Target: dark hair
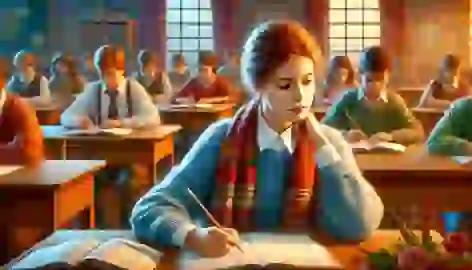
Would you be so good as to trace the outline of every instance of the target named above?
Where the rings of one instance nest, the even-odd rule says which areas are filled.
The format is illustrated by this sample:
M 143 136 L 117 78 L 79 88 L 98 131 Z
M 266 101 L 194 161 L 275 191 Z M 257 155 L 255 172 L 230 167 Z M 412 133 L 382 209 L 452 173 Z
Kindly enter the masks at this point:
M 272 75 L 276 69 L 288 61 L 294 55 L 302 56 L 310 58 L 316 64 L 319 60 L 321 56 L 319 46 L 313 37 L 302 25 L 297 22 L 289 20 L 271 21 L 261 24 L 253 30 L 245 45 L 241 63 L 242 77 L 243 81 L 249 89 L 254 90 L 265 83 Z
M 67 53 L 59 53 L 54 56 L 52 60 L 50 69 L 51 75 L 56 76 L 58 75 L 57 69 L 57 65 L 60 63 L 64 65 L 67 68 L 68 72 L 67 76 L 68 76 L 72 83 L 72 87 L 75 89 L 81 89 L 83 86 L 83 82 L 78 71 L 75 59 L 74 58 L 71 54 Z
M 9 63 L 4 57 L 0 57 L 0 88 L 3 88 L 7 79 L 10 69 L 9 67 L 10 67 Z
M 361 73 L 370 72 L 383 72 L 391 70 L 392 62 L 391 64 L 391 59 L 387 52 L 380 46 L 373 46 L 364 49 L 360 56 L 359 70 Z
M 461 59 L 457 55 L 451 54 L 447 54 L 443 57 L 442 61 L 441 66 L 443 70 L 450 70 L 457 71 L 461 63 Z
M 141 50 L 138 54 L 138 64 L 141 66 L 155 65 L 157 61 L 157 58 L 155 54 L 148 50 Z
M 173 65 L 175 66 L 177 64 L 185 64 L 185 59 L 182 53 L 175 53 L 177 54 L 173 54 L 172 59 Z
M 351 62 L 348 56 L 342 55 L 344 56 L 334 56 L 330 61 L 328 67 L 328 72 L 327 76 L 326 81 L 327 84 L 331 84 L 332 82 L 335 71 L 342 68 L 347 70 L 348 72 L 348 76 L 345 83 L 348 85 L 354 84 L 355 71 L 354 70 Z
M 201 65 L 209 66 L 213 68 L 216 68 L 218 64 L 216 54 L 210 51 L 200 51 L 198 57 L 198 64 Z

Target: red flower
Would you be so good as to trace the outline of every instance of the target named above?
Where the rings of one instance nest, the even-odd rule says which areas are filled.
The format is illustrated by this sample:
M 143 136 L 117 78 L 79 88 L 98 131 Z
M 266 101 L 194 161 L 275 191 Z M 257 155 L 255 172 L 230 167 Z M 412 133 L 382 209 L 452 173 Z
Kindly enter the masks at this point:
M 443 245 L 447 251 L 454 254 L 461 255 L 468 250 L 469 246 L 469 242 L 467 234 L 463 233 L 451 233 L 447 234 L 444 240 Z
M 413 246 L 414 247 L 409 247 L 404 250 L 398 254 L 398 267 L 402 270 L 410 270 L 427 269 L 428 265 L 429 265 L 430 261 L 425 250 L 421 247 Z

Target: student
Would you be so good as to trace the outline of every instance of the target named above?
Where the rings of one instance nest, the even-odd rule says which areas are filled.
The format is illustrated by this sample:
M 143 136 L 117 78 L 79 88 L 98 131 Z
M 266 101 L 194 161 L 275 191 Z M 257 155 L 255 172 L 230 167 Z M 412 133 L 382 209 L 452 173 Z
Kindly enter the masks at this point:
M 239 86 L 241 85 L 240 66 L 239 60 L 240 58 L 237 52 L 233 51 L 228 51 L 225 56 L 225 64 L 221 67 L 218 69 L 217 74 L 225 77 L 229 80 L 235 85 Z
M 405 104 L 404 100 L 396 93 L 387 89 L 388 78 L 390 69 L 390 59 L 382 47 L 374 46 L 364 50 L 360 57 L 360 69 L 361 85 L 356 89 L 349 89 L 340 97 L 338 101 L 329 108 L 323 121 L 324 123 L 342 131 L 349 142 L 356 142 L 365 139 L 377 142 L 379 141 L 394 142 L 401 144 L 406 145 L 422 142 L 424 136 L 424 132 L 421 124 L 412 114 Z
M 48 87 L 48 80 L 41 73 L 36 70 L 37 67 L 36 58 L 34 54 L 25 50 L 22 50 L 17 53 L 14 58 L 13 63 L 16 69 L 16 73 L 11 78 L 7 85 L 7 90 L 11 92 L 15 93 L 24 98 L 26 98 L 34 104 L 42 104 L 50 102 L 50 91 Z
M 168 73 L 169 78 L 171 82 L 171 83 L 175 93 L 176 92 L 180 91 L 185 84 L 191 79 L 191 74 L 185 62 L 185 58 L 184 58 L 183 54 L 179 53 L 180 54 L 174 54 L 172 57 L 172 69 Z
M 49 81 L 49 88 L 54 99 L 68 103 L 74 99 L 74 95 L 81 93 L 83 91 L 84 83 L 85 79 L 79 74 L 74 60 L 72 55 L 63 53 L 59 53 L 54 56 L 52 60 L 51 67 L 51 77 Z
M 437 78 L 431 81 L 427 88 L 424 92 L 420 100 L 418 107 L 428 107 L 442 109 L 448 108 L 453 101 L 459 98 L 470 94 L 470 90 L 469 85 L 460 79 L 459 73 L 461 65 L 461 61 L 459 57 L 448 53 L 443 59 L 441 64 Z
M 147 50 L 141 50 L 138 55 L 138 62 L 139 70 L 134 76 L 137 81 L 144 87 L 151 96 L 156 103 L 169 103 L 173 93 L 172 86 L 170 82 L 169 78 L 165 72 L 157 68 L 157 60 L 155 54 Z
M 350 149 L 339 132 L 319 123 L 309 110 L 314 94 L 314 79 L 315 65 L 319 60 L 319 49 L 313 38 L 300 24 L 290 21 L 273 21 L 259 25 L 254 31 L 246 43 L 242 58 L 243 81 L 248 89 L 255 92 L 255 97 L 232 118 L 216 122 L 205 131 L 181 163 L 169 173 L 163 183 L 157 185 L 138 202 L 132 212 L 131 223 L 137 237 L 156 243 L 193 249 L 201 256 L 215 257 L 223 255 L 229 251 L 228 239 L 237 236 L 236 230 L 308 230 L 308 226 L 318 226 L 334 237 L 348 239 L 362 239 L 369 236 L 378 226 L 383 214 L 383 204 L 373 188 L 361 174 Z M 220 230 L 208 222 L 197 204 L 187 192 L 189 187 L 225 228 Z M 314 182 L 316 172 L 319 182 Z
M 324 87 L 317 92 L 317 97 L 315 97 L 315 105 L 320 107 L 332 105 L 342 94 L 346 90 L 352 88 L 356 88 L 357 84 L 355 80 L 355 72 L 353 68 L 350 60 L 348 56 L 334 56 L 330 61 L 328 67 L 328 72 L 325 83 Z
M 95 125 L 110 128 L 122 127 L 137 128 L 159 124 L 159 114 L 151 99 L 144 88 L 134 79 L 127 79 L 123 77 L 125 64 L 123 63 L 124 59 L 120 59 L 115 48 L 105 45 L 98 49 L 95 55 L 94 60 L 96 68 L 99 72 L 100 80 L 93 82 L 87 84 L 84 90 L 69 107 L 65 110 L 61 116 L 61 121 L 62 125 L 72 128 L 88 128 Z
M 202 99 L 210 99 L 226 101 L 237 101 L 236 92 L 233 86 L 226 78 L 216 75 L 217 59 L 214 53 L 207 51 L 203 51 L 199 53 L 199 65 L 198 74 L 192 79 L 177 93 L 173 99 L 174 102 L 179 103 L 189 103 L 198 102 Z
M 91 53 L 86 53 L 83 59 L 82 68 L 82 73 L 84 76 L 86 81 L 95 81 L 99 79 L 97 71 L 95 69 L 93 58 L 93 54 Z
M 38 123 L 34 110 L 21 98 L 16 94 L 8 92 L 5 87 L 5 79 L 7 71 L 7 66 L 6 61 L 0 61 L 0 165 L 10 164 L 29 165 L 35 165 L 43 159 L 43 141 L 42 132 Z

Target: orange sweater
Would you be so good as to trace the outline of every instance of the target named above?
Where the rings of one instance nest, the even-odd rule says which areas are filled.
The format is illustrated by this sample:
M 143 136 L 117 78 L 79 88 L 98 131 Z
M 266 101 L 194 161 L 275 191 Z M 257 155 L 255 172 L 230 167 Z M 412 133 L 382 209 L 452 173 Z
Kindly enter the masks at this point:
M 22 164 L 26 165 L 35 164 L 43 159 L 43 136 L 34 110 L 24 101 L 18 96 L 11 93 L 7 93 L 6 99 L 0 114 L 0 164 Z

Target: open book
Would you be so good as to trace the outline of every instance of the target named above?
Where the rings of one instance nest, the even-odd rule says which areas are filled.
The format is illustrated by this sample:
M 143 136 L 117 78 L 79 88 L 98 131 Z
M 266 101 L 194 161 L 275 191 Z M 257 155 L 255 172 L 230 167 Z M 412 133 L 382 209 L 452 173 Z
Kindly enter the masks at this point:
M 65 135 L 74 135 L 78 136 L 91 135 L 106 135 L 123 136 L 128 135 L 132 133 L 132 129 L 120 128 L 116 128 L 104 129 L 96 127 L 97 128 L 83 129 L 75 129 L 64 132 Z
M 353 151 L 357 153 L 362 152 L 405 152 L 406 148 L 406 147 L 400 144 L 387 142 L 372 143 L 366 140 L 363 140 L 356 143 L 351 144 Z
M 291 270 L 294 267 L 312 269 L 342 269 L 340 264 L 330 253 L 325 247 L 315 242 L 305 235 L 256 234 L 250 234 L 243 237 L 248 242 L 242 243 L 243 253 L 235 247 L 226 256 L 219 258 L 201 258 L 192 253 L 184 253 L 180 261 L 180 269 L 191 270 L 212 270 L 235 269 L 256 269 L 271 266 L 275 269 L 280 269 L 284 266 Z
M 43 247 L 36 250 L 29 254 L 16 264 L 12 266 L 11 270 L 45 269 L 52 270 L 59 269 L 63 270 L 68 269 L 94 269 L 119 270 L 123 269 L 138 270 L 154 270 L 162 255 L 161 253 L 147 246 L 124 239 L 117 238 L 101 243 L 93 239 L 85 239 L 67 242 L 52 246 Z

